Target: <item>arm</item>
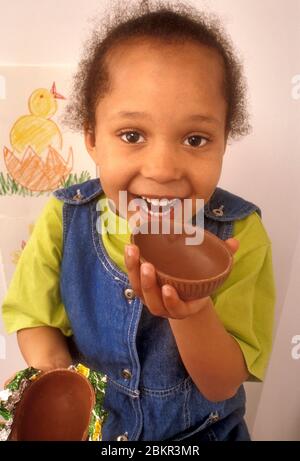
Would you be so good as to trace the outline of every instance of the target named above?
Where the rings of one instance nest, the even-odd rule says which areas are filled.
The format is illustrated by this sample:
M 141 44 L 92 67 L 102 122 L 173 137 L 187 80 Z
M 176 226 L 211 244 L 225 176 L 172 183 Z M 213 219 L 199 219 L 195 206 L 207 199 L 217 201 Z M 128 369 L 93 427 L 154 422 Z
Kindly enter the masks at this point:
M 48 201 L 36 222 L 31 236 L 22 252 L 2 306 L 4 323 L 7 333 L 17 332 L 17 337 L 22 354 L 28 364 L 41 369 L 48 369 L 57 366 L 69 366 L 70 358 L 65 337 L 72 334 L 70 324 L 60 294 L 60 269 L 62 257 L 63 237 L 62 216 L 63 204 L 54 197 Z
M 168 318 L 180 354 L 183 362 L 194 383 L 207 399 L 213 401 L 221 401 L 234 396 L 239 387 L 249 376 L 246 364 L 240 346 L 226 330 L 216 314 L 212 300 L 208 297 L 187 302 L 182 301 L 173 287 L 168 287 L 172 294 L 166 297 L 156 283 L 155 269 L 150 263 L 145 263 L 139 268 L 139 248 L 131 245 L 133 261 L 126 254 L 125 259 L 132 287 L 154 315 L 158 315 Z M 227 243 L 233 253 L 237 251 L 239 243 L 234 239 L 228 239 Z M 147 274 L 143 272 L 143 268 L 149 269 Z
M 45 326 L 46 327 L 38 327 L 21 329 L 17 333 L 18 344 L 22 354 L 27 364 L 32 367 L 46 371 L 54 368 L 67 367 L 72 364 L 72 360 L 68 348 L 66 340 L 59 329 Z
M 258 244 L 257 248 L 250 247 L 247 243 L 236 256 L 234 268 L 230 276 L 220 289 L 218 294 L 202 300 L 204 308 L 194 315 L 180 320 L 168 319 L 183 361 L 192 378 L 196 384 L 210 400 L 220 400 L 219 391 L 224 399 L 233 395 L 241 383 L 246 380 L 257 381 L 262 381 L 271 350 L 275 299 L 275 290 L 272 263 L 271 247 L 268 242 L 260 246 L 259 238 L 264 239 L 258 218 L 252 217 L 253 234 Z M 242 223 L 238 223 L 237 231 L 242 231 Z M 243 279 L 239 274 L 248 274 Z
M 228 334 L 215 312 L 212 300 L 209 297 L 202 300 L 203 306 L 199 312 L 183 319 L 168 319 L 173 333 L 183 362 L 194 383 L 208 400 L 215 401 L 220 401 L 230 398 L 235 395 L 239 387 L 249 376 L 244 357 L 239 345 L 232 336 Z
M 243 241 L 241 247 L 235 256 L 235 263 L 230 276 L 214 296 L 185 303 L 181 301 L 173 287 L 169 286 L 170 296 L 166 296 L 166 291 L 157 286 L 154 266 L 148 263 L 143 263 L 140 268 L 138 247 L 131 245 L 126 249 L 131 249 L 131 254 L 125 252 L 125 260 L 132 288 L 148 307 L 151 313 L 168 319 L 184 364 L 200 391 L 210 400 L 219 400 L 226 399 L 233 395 L 242 382 L 249 379 L 262 382 L 271 351 L 275 300 L 275 291 L 270 242 L 259 217 L 255 214 L 235 223 L 235 236 Z M 239 245 L 237 239 L 230 239 L 226 241 L 234 254 Z M 143 267 L 148 269 L 148 275 L 143 273 Z

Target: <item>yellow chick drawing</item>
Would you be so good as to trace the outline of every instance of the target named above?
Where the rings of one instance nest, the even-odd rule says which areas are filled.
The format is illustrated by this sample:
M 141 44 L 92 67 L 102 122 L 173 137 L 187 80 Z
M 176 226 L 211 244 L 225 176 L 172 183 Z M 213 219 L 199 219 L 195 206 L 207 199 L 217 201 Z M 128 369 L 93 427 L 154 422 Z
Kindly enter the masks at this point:
M 22 154 L 29 144 L 37 154 L 40 154 L 50 145 L 60 150 L 62 147 L 62 137 L 59 129 L 55 122 L 49 118 L 57 112 L 57 99 L 65 99 L 63 96 L 56 92 L 55 81 L 50 91 L 44 88 L 40 88 L 34 91 L 31 95 L 28 103 L 30 114 L 19 117 L 13 126 L 10 133 L 10 141 L 14 151 Z
M 65 161 L 59 152 L 62 147 L 62 136 L 58 126 L 51 118 L 56 112 L 58 108 L 57 99 L 66 99 L 56 91 L 55 81 L 50 91 L 44 88 L 40 88 L 36 90 L 30 95 L 28 105 L 30 114 L 19 117 L 12 127 L 10 133 L 11 150 L 4 146 L 4 158 L 7 169 L 12 178 L 18 183 L 29 190 L 38 192 L 54 190 L 71 171 L 73 166 L 73 152 L 70 146 L 67 161 Z M 47 157 L 43 159 L 43 154 Z

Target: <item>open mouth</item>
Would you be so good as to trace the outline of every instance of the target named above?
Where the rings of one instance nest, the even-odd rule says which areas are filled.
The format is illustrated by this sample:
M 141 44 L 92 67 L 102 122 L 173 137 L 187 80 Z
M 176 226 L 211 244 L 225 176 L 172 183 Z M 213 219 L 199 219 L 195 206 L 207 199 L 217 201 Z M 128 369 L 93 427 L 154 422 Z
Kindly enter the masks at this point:
M 170 199 L 164 198 L 149 198 L 145 196 L 141 196 L 135 195 L 134 198 L 141 199 L 142 203 L 141 204 L 143 210 L 152 216 L 163 216 L 167 215 L 181 202 L 181 198 L 174 198 Z

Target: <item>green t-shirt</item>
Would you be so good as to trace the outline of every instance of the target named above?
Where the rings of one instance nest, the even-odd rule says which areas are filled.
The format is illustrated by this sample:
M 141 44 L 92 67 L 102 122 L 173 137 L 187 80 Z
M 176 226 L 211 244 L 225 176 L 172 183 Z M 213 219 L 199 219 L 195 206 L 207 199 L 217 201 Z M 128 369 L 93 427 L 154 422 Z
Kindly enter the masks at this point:
M 212 298 L 216 312 L 226 329 L 240 345 L 252 380 L 263 380 L 264 375 L 271 351 L 275 300 L 275 292 L 272 262 L 271 243 L 258 214 L 255 212 L 244 219 L 235 221 L 233 236 L 239 240 L 240 246 L 234 257 L 234 263 L 232 271 L 225 283 L 215 292 Z M 73 334 L 60 294 L 60 267 L 63 251 L 63 225 L 62 214 L 63 202 L 51 196 L 35 224 L 33 232 L 22 253 L 12 279 L 2 307 L 4 325 L 9 334 L 20 329 L 41 326 L 49 326 L 59 328 L 66 337 Z M 130 242 L 130 232 L 127 221 L 117 216 L 117 229 L 124 225 L 127 232 L 112 234 L 104 231 L 100 236 L 109 255 L 122 271 L 127 272 L 124 260 L 124 245 Z M 104 212 L 113 213 L 108 205 Z M 99 199 L 107 198 L 103 193 Z

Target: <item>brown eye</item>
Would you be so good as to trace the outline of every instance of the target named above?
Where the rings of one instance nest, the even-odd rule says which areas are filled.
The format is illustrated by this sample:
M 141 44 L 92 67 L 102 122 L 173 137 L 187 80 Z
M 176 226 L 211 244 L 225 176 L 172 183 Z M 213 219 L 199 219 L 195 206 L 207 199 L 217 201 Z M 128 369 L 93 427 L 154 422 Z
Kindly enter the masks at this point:
M 189 146 L 190 145 L 192 147 L 202 147 L 207 144 L 208 140 L 208 139 L 202 136 L 198 135 L 192 135 L 187 138 L 190 142 Z
M 121 139 L 128 143 L 134 144 L 139 143 L 137 142 L 140 136 L 141 136 L 140 133 L 139 133 L 135 131 L 125 131 L 127 132 L 123 132 L 119 135 L 121 138 Z M 122 138 L 125 137 L 126 139 L 126 140 Z

